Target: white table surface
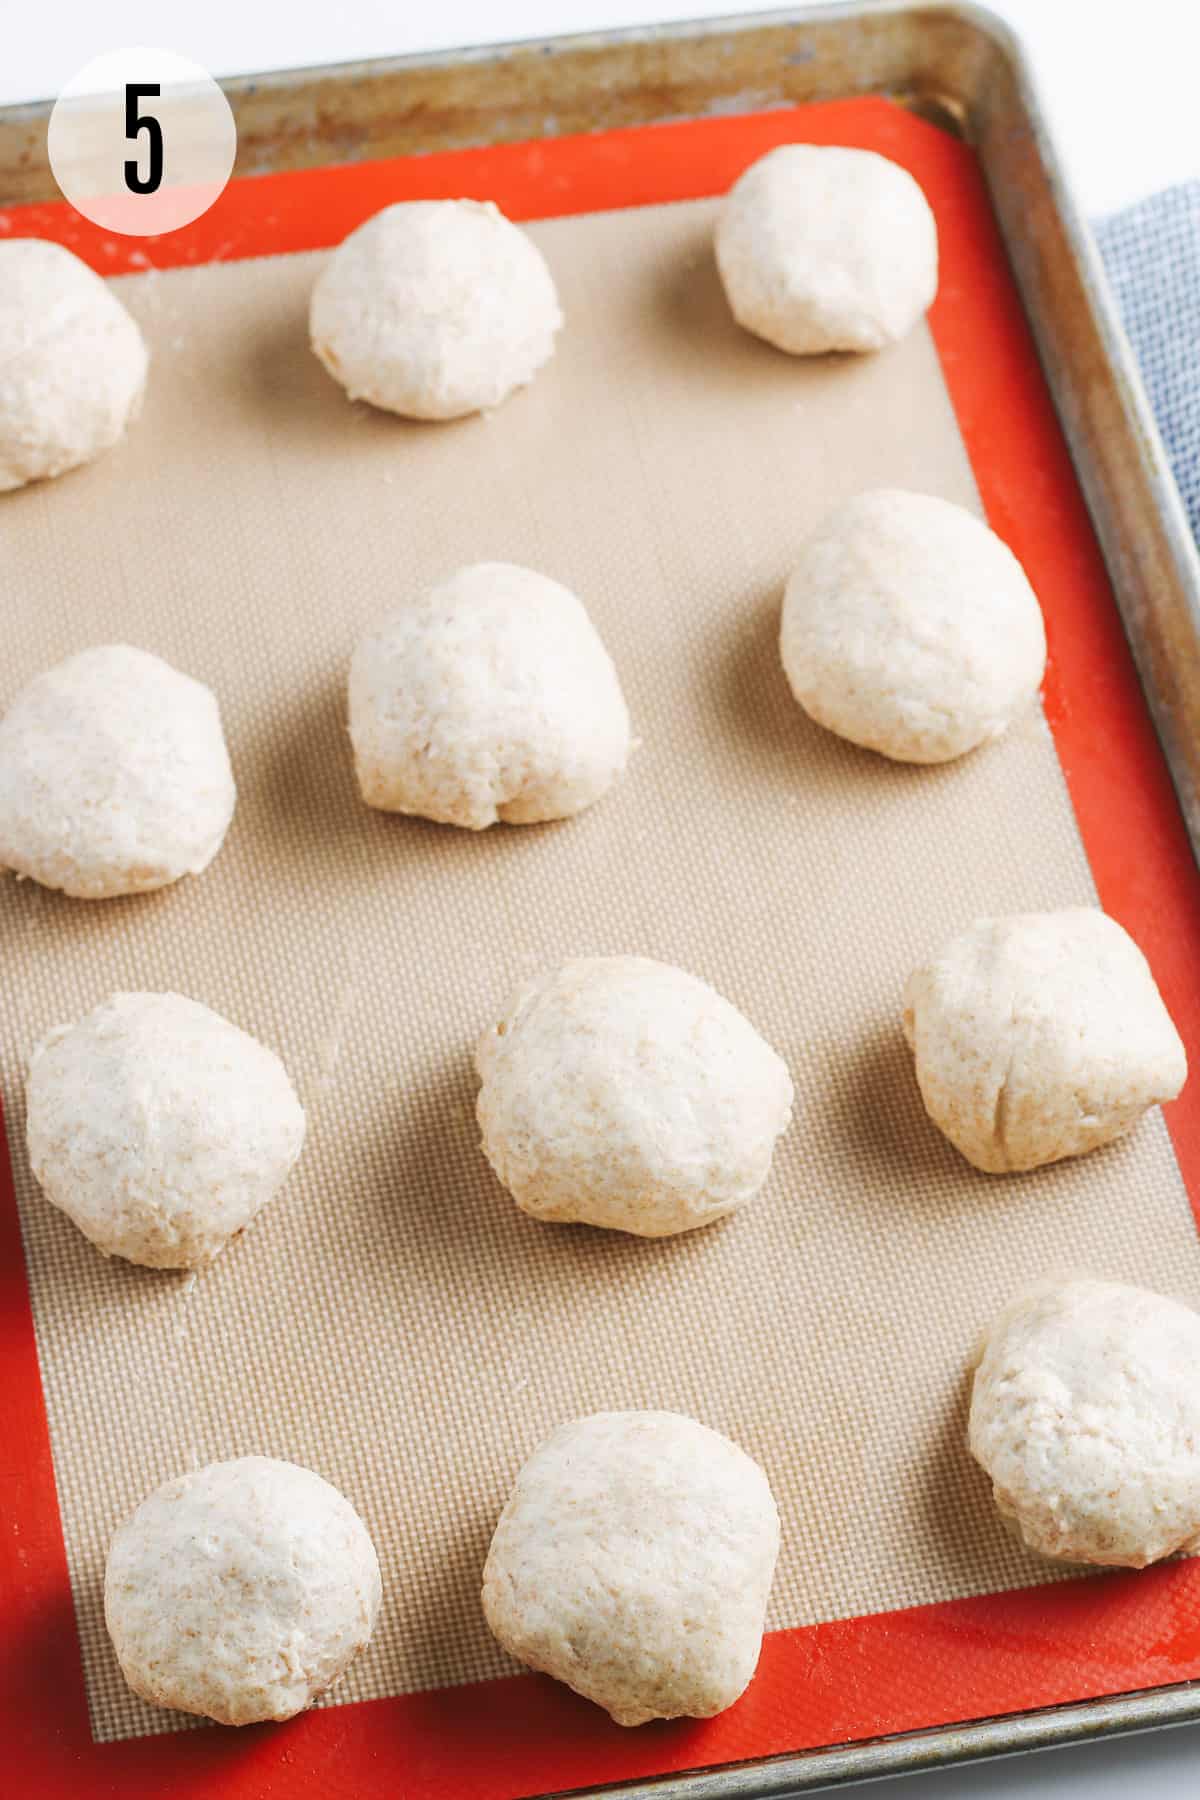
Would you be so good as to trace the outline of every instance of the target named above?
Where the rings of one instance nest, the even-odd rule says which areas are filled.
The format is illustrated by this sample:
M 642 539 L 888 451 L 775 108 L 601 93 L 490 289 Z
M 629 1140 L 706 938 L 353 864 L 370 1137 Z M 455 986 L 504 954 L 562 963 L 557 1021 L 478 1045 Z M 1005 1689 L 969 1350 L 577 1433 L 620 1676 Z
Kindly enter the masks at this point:
M 0 104 L 50 97 L 87 60 L 105 50 L 136 44 L 158 45 L 192 57 L 218 76 L 658 21 L 764 10 L 735 0 L 512 0 L 336 0 L 215 0 L 165 7 L 157 0 L 56 0 L 56 4 L 21 8 L 20 30 L 7 29 L 0 71 Z M 1194 108 L 1200 52 L 1200 4 L 1195 0 L 992 0 L 993 9 L 1019 29 L 1034 62 L 1044 100 L 1077 195 L 1088 214 L 1108 212 L 1173 181 L 1200 175 L 1200 135 Z M 1094 1800 L 1191 1800 L 1200 1778 L 1199 1727 L 899 1780 L 878 1791 L 885 1800 Z M 397 1795 L 403 1795 L 403 1772 L 397 1770 Z

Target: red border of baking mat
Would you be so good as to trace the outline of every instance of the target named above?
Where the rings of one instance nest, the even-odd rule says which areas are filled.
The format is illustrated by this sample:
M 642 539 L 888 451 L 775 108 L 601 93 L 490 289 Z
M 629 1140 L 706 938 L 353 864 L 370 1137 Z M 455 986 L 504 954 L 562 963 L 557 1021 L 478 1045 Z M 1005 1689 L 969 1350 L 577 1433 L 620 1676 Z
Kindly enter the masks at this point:
M 0 1738 L 11 1790 L 46 1800 L 210 1794 L 217 1783 L 227 1800 L 306 1795 L 493 1800 L 719 1764 L 1200 1678 L 1200 1560 L 770 1634 L 748 1695 L 720 1719 L 622 1729 L 562 1686 L 532 1675 L 310 1712 L 285 1725 L 199 1730 L 95 1746 L 90 1735 L 14 1196 L 6 1163 L 0 1169 L 0 1332 L 6 1420 L 0 1458 Z M 1050 646 L 1045 705 L 1102 902 L 1142 943 L 1200 1070 L 1200 879 L 1130 659 L 1106 575 L 1009 271 L 976 160 L 967 147 L 884 100 L 864 100 L 236 180 L 204 219 L 161 240 L 115 240 L 61 204 L 0 212 L 0 232 L 56 238 L 105 274 L 328 246 L 386 202 L 422 197 L 490 197 L 518 220 L 719 194 L 750 160 L 783 141 L 853 144 L 883 152 L 913 171 L 933 204 L 941 237 L 941 288 L 929 318 L 951 397 L 989 519 L 1023 561 L 1045 606 Z M 1192 1198 L 1200 1199 L 1200 1077 L 1166 1115 Z

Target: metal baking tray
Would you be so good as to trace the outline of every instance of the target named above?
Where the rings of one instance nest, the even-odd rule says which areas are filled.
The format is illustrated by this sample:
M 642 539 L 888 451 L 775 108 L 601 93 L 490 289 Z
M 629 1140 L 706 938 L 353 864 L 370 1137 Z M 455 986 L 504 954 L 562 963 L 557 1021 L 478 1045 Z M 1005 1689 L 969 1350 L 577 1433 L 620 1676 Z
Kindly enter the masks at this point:
M 978 155 L 1045 371 L 1112 580 L 1124 624 L 1196 854 L 1200 857 L 1200 564 L 1164 451 L 1091 239 L 1068 193 L 1027 63 L 1009 29 L 983 9 L 966 3 L 866 2 L 238 79 L 223 83 L 238 121 L 238 175 L 467 147 L 870 94 L 886 94 L 969 141 Z M 1200 1720 L 1200 1682 L 607 1788 L 605 1794 L 645 1800 L 767 1800 L 870 1778 Z M 0 205 L 38 204 L 60 198 L 45 158 L 47 105 L 0 110 Z

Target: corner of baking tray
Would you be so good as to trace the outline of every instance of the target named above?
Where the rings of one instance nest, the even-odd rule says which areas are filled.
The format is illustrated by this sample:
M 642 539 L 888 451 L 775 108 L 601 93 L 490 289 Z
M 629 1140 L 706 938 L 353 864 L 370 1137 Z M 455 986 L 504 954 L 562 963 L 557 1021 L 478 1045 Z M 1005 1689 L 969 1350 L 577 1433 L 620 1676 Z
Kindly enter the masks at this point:
M 1113 587 L 1114 596 L 1197 860 L 1200 856 L 1200 557 L 1167 453 L 1092 232 L 1079 210 L 1049 124 L 1038 82 L 1017 33 L 973 0 L 934 1 L 926 15 L 956 15 L 990 47 L 990 71 L 979 58 L 968 71 L 963 131 L 978 153 L 1010 261 Z

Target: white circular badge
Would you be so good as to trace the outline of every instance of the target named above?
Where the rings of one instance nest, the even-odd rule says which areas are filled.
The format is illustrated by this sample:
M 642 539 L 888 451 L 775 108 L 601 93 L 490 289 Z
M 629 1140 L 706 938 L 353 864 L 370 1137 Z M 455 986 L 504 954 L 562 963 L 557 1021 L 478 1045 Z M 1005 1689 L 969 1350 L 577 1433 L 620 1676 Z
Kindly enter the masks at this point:
M 87 64 L 61 89 L 48 124 L 48 155 L 53 174 L 65 197 L 89 220 L 119 235 L 156 237 L 190 223 L 210 208 L 228 182 L 236 151 L 236 127 L 229 103 L 215 80 L 201 66 L 170 51 L 137 46 L 107 53 Z

